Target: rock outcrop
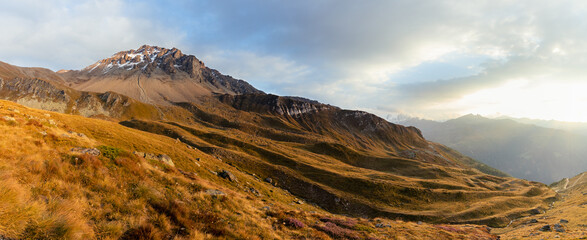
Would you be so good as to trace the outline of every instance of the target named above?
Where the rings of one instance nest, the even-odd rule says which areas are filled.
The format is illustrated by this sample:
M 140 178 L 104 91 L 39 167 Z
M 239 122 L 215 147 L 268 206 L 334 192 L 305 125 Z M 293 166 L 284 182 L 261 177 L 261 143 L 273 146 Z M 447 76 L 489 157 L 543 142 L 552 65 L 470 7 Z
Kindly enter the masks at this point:
M 146 159 L 155 160 L 170 166 L 173 167 L 175 167 L 175 165 L 172 160 L 168 155 L 164 154 L 157 154 L 140 152 L 134 151 L 133 154 Z
M 228 180 L 232 182 L 238 182 L 238 180 L 230 171 L 226 170 L 222 170 L 222 171 L 218 173 L 218 176 Z
M 99 150 L 95 148 L 88 148 L 76 147 L 78 148 L 73 148 L 69 151 L 76 154 L 87 154 L 93 156 L 98 156 L 101 154 L 100 150 Z

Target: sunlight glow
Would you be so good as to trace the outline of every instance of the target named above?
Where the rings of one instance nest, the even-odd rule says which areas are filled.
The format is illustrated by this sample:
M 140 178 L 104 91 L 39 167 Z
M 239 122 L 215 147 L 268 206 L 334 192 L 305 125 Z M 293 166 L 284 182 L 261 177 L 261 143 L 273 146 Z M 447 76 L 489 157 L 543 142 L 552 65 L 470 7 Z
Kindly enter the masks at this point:
M 580 106 L 587 106 L 587 83 L 562 83 L 521 79 L 517 79 L 495 88 L 485 89 L 465 96 L 459 100 L 451 104 L 464 109 L 461 114 L 473 113 L 488 116 L 504 115 L 514 117 L 525 117 L 539 119 L 550 119 L 563 121 L 582 122 L 587 122 L 587 111 Z

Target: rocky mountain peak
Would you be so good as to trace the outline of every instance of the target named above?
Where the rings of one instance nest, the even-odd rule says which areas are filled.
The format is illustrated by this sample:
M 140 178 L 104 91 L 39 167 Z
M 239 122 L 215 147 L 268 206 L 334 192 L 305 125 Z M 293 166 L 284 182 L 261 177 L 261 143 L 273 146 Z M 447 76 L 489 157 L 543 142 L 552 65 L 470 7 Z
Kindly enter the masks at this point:
M 176 47 L 169 49 L 157 46 L 143 45 L 137 49 L 133 49 L 119 52 L 108 58 L 99 61 L 85 68 L 81 71 L 94 75 L 104 75 L 115 72 L 124 71 L 140 71 L 148 74 L 158 69 L 160 69 L 169 74 L 173 74 L 179 72 L 186 72 L 192 77 L 198 74 L 199 69 L 205 68 L 204 63 L 199 60 L 193 55 L 185 55 Z
M 77 90 L 103 93 L 110 91 L 125 95 L 143 102 L 167 105 L 173 102 L 199 102 L 201 97 L 216 94 L 248 94 L 263 93 L 246 82 L 221 73 L 217 70 L 206 67 L 203 62 L 192 55 L 185 54 L 177 48 L 170 49 L 156 46 L 144 45 L 138 48 L 119 52 L 108 58 L 99 61 L 79 71 L 76 70 L 58 73 L 67 86 Z

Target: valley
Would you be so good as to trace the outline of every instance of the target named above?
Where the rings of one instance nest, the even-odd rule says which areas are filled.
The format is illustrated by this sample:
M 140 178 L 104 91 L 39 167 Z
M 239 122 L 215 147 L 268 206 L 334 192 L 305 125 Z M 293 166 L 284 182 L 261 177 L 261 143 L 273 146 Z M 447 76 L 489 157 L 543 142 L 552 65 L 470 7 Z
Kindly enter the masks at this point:
M 500 169 L 514 177 L 542 182 L 548 184 L 578 174 L 587 168 L 587 151 L 582 144 L 587 141 L 587 137 L 579 132 L 543 127 L 531 124 L 520 123 L 510 119 L 491 119 L 476 115 L 469 114 L 458 118 L 442 122 L 419 119 L 406 119 L 397 123 L 419 128 L 427 139 L 446 145 L 464 154 L 491 166 Z
M 44 69 L 19 67 L 4 63 L 0 64 L 0 98 L 9 101 L 0 101 L 0 128 L 2 132 L 0 162 L 2 182 L 0 214 L 0 236 L 7 239 L 208 239 L 487 239 L 527 237 L 538 224 L 553 224 L 561 218 L 569 220 L 566 237 L 586 237 L 581 222 L 584 218 L 584 180 L 582 175 L 550 187 L 542 183 L 517 178 L 426 138 L 418 128 L 394 124 L 367 112 L 343 109 L 308 99 L 267 94 L 246 83 L 204 66 L 203 62 L 174 48 L 168 49 L 145 45 L 135 50 L 123 51 L 80 70 L 54 72 Z M 522 224 L 525 219 L 544 217 L 533 225 Z

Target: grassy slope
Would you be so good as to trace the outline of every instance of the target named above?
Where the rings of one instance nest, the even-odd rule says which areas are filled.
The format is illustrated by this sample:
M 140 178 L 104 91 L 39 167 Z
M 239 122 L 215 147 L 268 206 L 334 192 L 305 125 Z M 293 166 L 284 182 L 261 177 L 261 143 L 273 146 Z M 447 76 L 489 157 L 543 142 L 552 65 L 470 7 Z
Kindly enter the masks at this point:
M 502 235 L 502 239 L 551 239 L 556 237 L 564 239 L 587 239 L 587 171 L 567 180 L 569 181 L 564 180 L 553 186 L 561 194 L 562 200 L 553 204 L 543 214 L 516 219 L 509 227 L 502 229 L 495 229 L 494 233 Z M 560 224 L 561 219 L 568 220 L 568 223 L 561 224 L 565 230 L 564 233 L 553 231 L 546 232 L 538 231 L 543 225 L 549 225 Z M 530 223 L 530 219 L 537 219 L 537 223 Z
M 390 239 L 493 239 L 483 227 L 460 225 L 455 226 L 420 224 L 382 219 L 349 218 L 330 214 L 310 204 L 297 204 L 294 196 L 226 163 L 207 153 L 191 148 L 176 139 L 131 129 L 112 122 L 31 109 L 6 101 L 0 101 L 0 236 L 8 238 L 39 239 L 160 239 L 164 238 L 187 239 L 221 238 L 264 239 L 328 239 L 332 237 L 353 238 Z M 169 155 L 173 160 L 175 167 L 135 156 L 131 151 L 139 151 Z M 70 153 L 71 147 L 97 147 L 112 154 L 95 157 Z M 210 172 L 228 169 L 239 179 L 238 183 L 222 179 Z M 220 189 L 227 196 L 211 196 L 205 192 L 209 189 Z M 377 228 L 378 223 L 389 226 Z
M 190 109 L 196 116 L 197 121 L 190 123 L 159 122 L 136 120 L 124 122 L 124 125 L 178 139 L 207 153 L 219 156 L 225 161 L 262 177 L 271 177 L 282 187 L 333 212 L 362 216 L 400 218 L 417 221 L 464 223 L 481 223 L 493 226 L 505 226 L 513 218 L 527 214 L 529 209 L 546 205 L 546 199 L 554 197 L 554 193 L 543 184 L 508 178 L 487 175 L 464 165 L 461 155 L 442 146 L 430 143 L 425 147 L 406 145 L 396 149 L 382 147 L 384 143 L 369 139 L 358 141 L 362 136 L 350 135 L 346 132 L 322 126 L 320 133 L 305 130 L 308 119 L 294 120 L 279 116 L 240 111 L 214 104 L 197 105 L 198 110 Z M 413 152 L 413 159 L 407 158 L 405 152 Z

